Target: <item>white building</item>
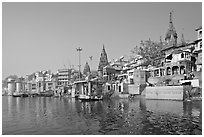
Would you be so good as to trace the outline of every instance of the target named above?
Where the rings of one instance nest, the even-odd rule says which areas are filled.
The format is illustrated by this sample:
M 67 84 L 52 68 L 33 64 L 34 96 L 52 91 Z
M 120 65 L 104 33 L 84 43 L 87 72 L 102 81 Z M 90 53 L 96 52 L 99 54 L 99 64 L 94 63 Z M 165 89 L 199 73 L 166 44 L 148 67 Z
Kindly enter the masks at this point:
M 197 40 L 195 40 L 195 48 L 194 52 L 197 56 L 196 60 L 196 64 L 195 62 L 197 69 L 197 71 L 201 71 L 202 69 L 202 27 L 200 27 L 196 29 L 197 33 Z
M 58 86 L 68 86 L 70 80 L 71 74 L 71 70 L 69 69 L 58 69 L 58 73 L 57 71 L 58 75 Z

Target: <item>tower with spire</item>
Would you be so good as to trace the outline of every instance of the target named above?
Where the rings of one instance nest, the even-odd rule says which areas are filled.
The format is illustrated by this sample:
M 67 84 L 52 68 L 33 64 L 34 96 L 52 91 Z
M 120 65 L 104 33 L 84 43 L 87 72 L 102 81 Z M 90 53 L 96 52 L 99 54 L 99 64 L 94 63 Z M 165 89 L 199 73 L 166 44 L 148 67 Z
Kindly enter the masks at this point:
M 182 45 L 186 44 L 184 37 L 184 34 L 182 32 L 181 39 L 181 43 Z
M 99 76 L 102 76 L 103 74 L 103 68 L 108 65 L 108 62 L 107 53 L 106 53 L 104 45 L 103 46 L 103 47 L 100 58 L 98 69 Z
M 83 74 L 86 76 L 90 74 L 91 73 L 90 68 L 88 63 L 87 61 L 84 67 Z
M 166 33 L 165 40 L 168 45 L 176 45 L 177 43 L 177 35 L 175 27 L 173 25 L 172 16 L 172 12 L 170 12 L 170 15 L 169 26 Z

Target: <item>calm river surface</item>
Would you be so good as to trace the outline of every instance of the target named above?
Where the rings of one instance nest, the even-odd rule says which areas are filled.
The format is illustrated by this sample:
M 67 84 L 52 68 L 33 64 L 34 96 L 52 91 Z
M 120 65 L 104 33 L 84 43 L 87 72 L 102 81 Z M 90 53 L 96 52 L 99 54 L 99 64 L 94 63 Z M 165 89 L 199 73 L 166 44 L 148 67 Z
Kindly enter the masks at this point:
M 70 98 L 37 97 L 17 98 L 10 96 L 2 96 L 2 135 L 8 134 L 13 135 L 19 134 L 22 135 L 33 135 L 76 134 L 80 135 L 85 134 L 93 134 L 97 135 L 104 134 L 137 134 L 141 135 L 146 134 L 150 135 L 157 134 L 202 134 L 202 101 L 193 101 L 189 102 L 177 101 L 155 100 L 146 100 L 143 98 L 138 98 L 133 100 L 123 99 L 117 99 L 89 102 L 83 102 Z

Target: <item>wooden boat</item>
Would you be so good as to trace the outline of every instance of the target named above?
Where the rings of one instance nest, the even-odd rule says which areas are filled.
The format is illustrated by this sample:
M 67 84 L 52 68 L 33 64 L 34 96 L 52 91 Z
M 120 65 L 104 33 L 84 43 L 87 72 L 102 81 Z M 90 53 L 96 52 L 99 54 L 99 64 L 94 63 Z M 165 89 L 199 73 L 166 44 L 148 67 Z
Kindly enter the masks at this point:
M 98 101 L 103 99 L 103 96 L 98 97 L 96 96 L 80 95 L 79 94 L 78 99 L 79 99 L 83 101 Z
M 37 93 L 32 93 L 34 94 L 29 94 L 29 97 L 35 97 L 40 95 Z
M 13 93 L 13 95 L 11 96 L 16 97 L 22 97 L 23 94 L 21 93 Z
M 52 97 L 54 95 L 53 91 L 49 90 L 49 91 L 42 92 L 41 91 L 40 96 L 47 97 Z
M 28 97 L 29 95 L 25 93 L 24 94 L 23 92 L 22 97 Z
M 77 98 L 83 101 L 96 101 L 101 100 L 103 99 L 102 90 L 102 86 L 103 84 L 97 81 L 86 80 L 84 81 L 78 81 L 74 83 L 75 87 L 75 95 L 77 95 Z

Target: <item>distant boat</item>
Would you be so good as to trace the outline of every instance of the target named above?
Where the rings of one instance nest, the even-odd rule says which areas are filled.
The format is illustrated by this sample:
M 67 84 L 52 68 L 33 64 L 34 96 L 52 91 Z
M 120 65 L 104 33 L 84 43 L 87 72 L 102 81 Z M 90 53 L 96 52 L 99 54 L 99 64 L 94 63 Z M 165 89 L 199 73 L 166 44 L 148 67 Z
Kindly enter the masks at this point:
M 23 92 L 22 97 L 28 97 L 29 95 L 25 93 L 24 94 Z
M 40 96 L 46 97 L 50 97 L 54 95 L 53 91 L 51 90 L 43 92 L 42 93 L 41 91 Z
M 23 94 L 21 93 L 13 93 L 13 95 L 11 96 L 16 97 L 22 97 Z
M 79 95 L 78 98 L 79 99 L 83 101 L 98 101 L 103 99 L 103 96 L 97 97 L 97 96 L 83 95 Z

